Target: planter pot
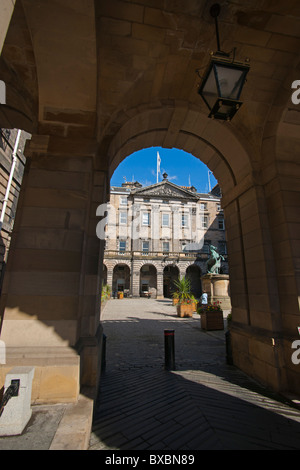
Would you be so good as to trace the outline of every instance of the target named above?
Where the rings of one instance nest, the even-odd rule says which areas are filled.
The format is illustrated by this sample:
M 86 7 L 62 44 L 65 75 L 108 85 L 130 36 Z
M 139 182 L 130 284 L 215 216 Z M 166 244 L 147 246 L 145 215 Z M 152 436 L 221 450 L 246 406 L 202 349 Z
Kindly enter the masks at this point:
M 192 317 L 195 310 L 195 306 L 194 303 L 189 303 L 191 304 L 177 304 L 177 315 L 180 317 Z
M 117 297 L 118 295 L 118 299 L 123 299 L 124 294 L 122 293 L 124 292 L 118 292 Z
M 205 330 L 224 330 L 224 326 L 223 313 L 222 311 L 217 311 L 215 312 L 206 312 L 201 314 L 201 328 Z

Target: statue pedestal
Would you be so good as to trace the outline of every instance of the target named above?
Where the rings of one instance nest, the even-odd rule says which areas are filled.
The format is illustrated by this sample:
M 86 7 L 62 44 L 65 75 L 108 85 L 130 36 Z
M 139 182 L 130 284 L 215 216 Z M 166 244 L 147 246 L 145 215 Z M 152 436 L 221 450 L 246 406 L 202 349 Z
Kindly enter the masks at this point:
M 202 278 L 202 291 L 208 293 L 208 303 L 212 303 L 217 301 L 221 302 L 221 307 L 222 311 L 231 309 L 231 302 L 229 294 L 229 275 L 224 274 L 220 274 L 206 273 Z

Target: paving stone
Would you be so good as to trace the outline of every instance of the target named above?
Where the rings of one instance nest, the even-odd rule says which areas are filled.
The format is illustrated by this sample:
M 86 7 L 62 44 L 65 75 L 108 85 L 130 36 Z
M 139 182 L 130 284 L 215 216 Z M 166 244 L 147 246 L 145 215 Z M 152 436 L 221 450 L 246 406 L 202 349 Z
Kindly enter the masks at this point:
M 90 444 L 90 450 L 118 449 L 123 450 L 223 450 L 300 450 L 300 410 L 293 407 L 234 367 L 226 364 L 225 331 L 205 332 L 200 329 L 199 316 L 188 319 L 177 318 L 171 302 L 159 302 L 152 299 L 122 299 L 108 302 L 102 315 L 106 344 L 106 369 L 101 379 L 99 397 L 95 414 Z M 175 329 L 175 355 L 176 371 L 164 371 L 164 328 Z

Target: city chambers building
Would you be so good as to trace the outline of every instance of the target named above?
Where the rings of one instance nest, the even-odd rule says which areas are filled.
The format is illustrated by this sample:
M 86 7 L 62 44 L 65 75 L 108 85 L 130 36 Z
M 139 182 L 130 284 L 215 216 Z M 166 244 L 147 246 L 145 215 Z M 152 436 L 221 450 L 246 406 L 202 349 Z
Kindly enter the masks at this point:
M 159 183 L 144 187 L 138 183 L 123 183 L 121 187 L 111 187 L 108 214 L 103 267 L 104 271 L 103 282 L 108 284 L 113 295 L 116 296 L 117 292 L 123 292 L 125 296 L 158 298 L 171 297 L 174 288 L 173 281 L 184 276 L 189 278 L 194 296 L 199 298 L 202 292 L 201 276 L 207 272 L 206 264 L 209 257 L 210 245 L 215 246 L 223 258 L 221 269 L 223 273 L 228 273 L 226 250 L 224 219 L 219 188 L 217 186 L 208 194 L 199 194 L 194 187 L 181 187 L 169 182 L 165 173 L 164 179 Z
M 0 24 L 0 129 L 21 129 L 33 136 L 24 149 L 26 162 L 1 296 L 1 340 L 0 388 L 4 383 L 6 374 L 14 366 L 35 366 L 32 399 L 35 403 L 76 401 L 86 386 L 96 391 L 99 383 L 103 332 L 100 307 L 105 242 L 97 237 L 96 229 L 100 218 L 96 209 L 110 200 L 110 178 L 122 161 L 136 151 L 150 147 L 178 148 L 200 159 L 213 173 L 222 191 L 222 206 L 225 223 L 232 314 L 231 331 L 233 364 L 275 391 L 300 395 L 300 363 L 292 360 L 293 348 L 299 338 L 300 315 L 299 310 L 299 208 L 300 104 L 299 95 L 300 67 L 299 6 L 297 1 L 237 0 L 221 1 L 218 9 L 211 0 L 187 1 L 125 0 L 98 1 L 86 0 L 1 0 Z M 167 249 L 179 253 L 166 234 L 156 240 L 161 246 L 149 246 L 149 253 Z M 140 267 L 135 269 L 132 284 L 137 292 L 140 288 Z M 162 264 L 159 265 L 156 289 L 163 293 Z M 119 236 L 118 250 L 128 242 Z M 150 240 L 149 235 L 143 235 L 144 250 Z M 147 188 L 136 188 L 140 195 Z

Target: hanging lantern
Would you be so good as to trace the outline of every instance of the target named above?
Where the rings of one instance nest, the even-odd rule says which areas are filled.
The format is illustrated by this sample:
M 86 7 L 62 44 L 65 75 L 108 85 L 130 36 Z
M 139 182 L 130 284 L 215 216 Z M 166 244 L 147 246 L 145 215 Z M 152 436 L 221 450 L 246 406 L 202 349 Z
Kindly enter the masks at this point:
M 224 120 L 231 120 L 242 104 L 240 97 L 250 67 L 247 62 L 242 63 L 230 58 L 229 54 L 219 50 L 212 56 L 211 61 L 200 86 L 198 92 L 210 110 L 209 117 Z M 217 17 L 220 11 L 219 4 L 214 4 L 210 11 L 216 22 L 216 31 L 218 48 L 220 50 Z

